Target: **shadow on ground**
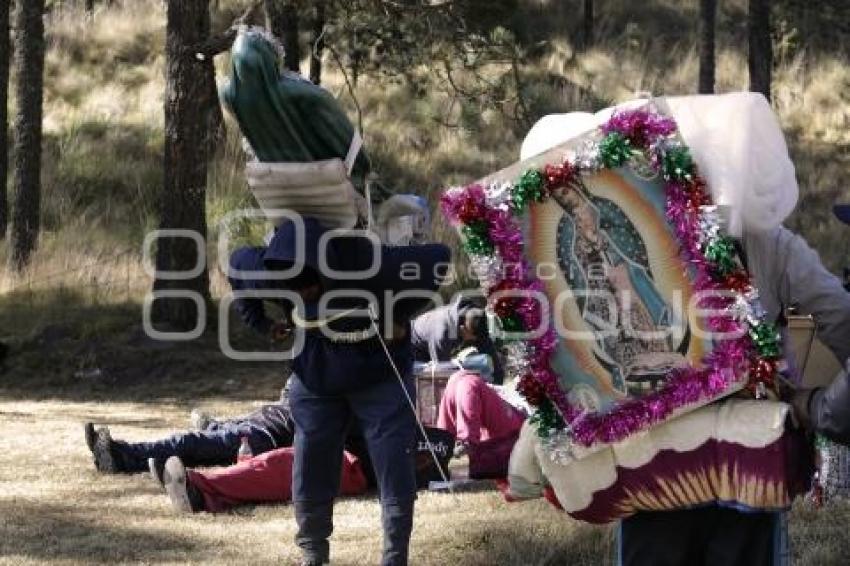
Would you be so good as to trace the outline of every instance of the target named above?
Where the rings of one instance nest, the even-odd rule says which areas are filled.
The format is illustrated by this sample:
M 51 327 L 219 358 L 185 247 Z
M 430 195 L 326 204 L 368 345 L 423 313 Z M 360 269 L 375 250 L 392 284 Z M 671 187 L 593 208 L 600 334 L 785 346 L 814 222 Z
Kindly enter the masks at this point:
M 151 339 L 142 328 L 142 306 L 136 303 L 112 304 L 96 304 L 69 291 L 36 293 L 32 296 L 13 294 L 0 297 L 0 341 L 7 346 L 4 359 L 0 360 L 0 397 L 11 399 L 60 399 L 74 401 L 144 401 L 159 399 L 188 403 L 203 397 L 225 396 L 231 400 L 276 399 L 289 371 L 285 362 L 250 362 L 234 360 L 224 354 L 219 343 L 217 320 L 210 320 L 207 332 L 195 341 L 167 342 Z M 236 351 L 266 351 L 270 345 L 232 319 L 230 342 Z
M 0 500 L 0 524 L 4 533 L 0 541 L 0 559 L 14 558 L 36 560 L 78 560 L 84 563 L 110 564 L 119 562 L 140 561 L 149 563 L 165 561 L 178 555 L 197 551 L 198 542 L 186 537 L 166 532 L 122 526 L 121 521 L 114 521 L 109 525 L 77 514 L 73 508 L 56 505 L 47 505 L 15 500 Z

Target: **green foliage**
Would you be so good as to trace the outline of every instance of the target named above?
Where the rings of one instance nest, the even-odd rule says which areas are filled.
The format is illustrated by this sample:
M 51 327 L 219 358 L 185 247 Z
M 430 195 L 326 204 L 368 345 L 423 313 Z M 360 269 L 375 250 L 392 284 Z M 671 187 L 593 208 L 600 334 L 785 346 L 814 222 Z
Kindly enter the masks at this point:
M 350 76 L 356 78 L 366 74 L 387 82 L 404 84 L 410 92 L 420 96 L 436 90 L 445 93 L 458 101 L 461 108 L 461 124 L 472 129 L 478 126 L 475 116 L 483 108 L 493 108 L 528 127 L 532 119 L 522 99 L 523 76 L 520 70 L 525 58 L 525 52 L 513 31 L 505 26 L 509 14 L 514 14 L 518 4 L 515 0 L 486 3 L 479 0 L 466 0 L 437 4 L 425 1 L 395 3 L 378 0 L 357 0 L 334 3 L 325 38 L 327 44 L 334 54 L 341 54 Z

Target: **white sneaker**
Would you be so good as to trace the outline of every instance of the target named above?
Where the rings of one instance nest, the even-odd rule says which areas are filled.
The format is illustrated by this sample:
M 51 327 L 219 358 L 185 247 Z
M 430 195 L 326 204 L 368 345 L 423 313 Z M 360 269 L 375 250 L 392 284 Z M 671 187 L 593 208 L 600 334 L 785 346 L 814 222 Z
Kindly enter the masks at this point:
M 214 420 L 210 414 L 202 410 L 196 408 L 191 411 L 189 419 L 190 421 L 190 428 L 200 431 L 205 430 L 210 424 Z
M 158 487 L 164 489 L 163 472 L 164 474 L 164 463 L 161 459 L 153 458 L 148 458 L 148 467 L 151 478 L 156 483 Z
M 193 508 L 189 496 L 187 486 L 187 476 L 185 468 L 180 458 L 176 456 L 172 456 L 166 462 L 163 472 L 163 484 L 172 504 L 177 511 L 183 513 L 193 513 Z

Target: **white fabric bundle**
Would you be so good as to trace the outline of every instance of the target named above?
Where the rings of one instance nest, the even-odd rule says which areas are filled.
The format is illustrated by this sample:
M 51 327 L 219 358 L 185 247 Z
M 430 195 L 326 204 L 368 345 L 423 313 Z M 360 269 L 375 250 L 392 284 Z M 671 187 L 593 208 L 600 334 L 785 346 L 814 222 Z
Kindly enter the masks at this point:
M 313 217 L 329 228 L 352 229 L 360 219 L 366 220 L 369 228 L 376 232 L 382 242 L 391 245 L 406 245 L 427 241 L 430 221 L 427 204 L 422 198 L 415 195 L 394 195 L 385 201 L 378 211 L 377 222 L 374 226 L 369 185 L 367 180 L 365 198 L 356 191 L 350 179 L 352 169 L 363 142 L 358 132 L 354 134 L 346 159 L 335 158 L 321 161 L 299 163 L 289 162 L 273 163 L 254 160 L 246 163 L 246 178 L 253 194 L 268 219 L 278 226 L 288 217 L 287 212 Z M 266 237 L 267 243 L 274 231 Z
M 796 206 L 799 191 L 794 170 L 778 120 L 764 97 L 759 93 L 739 92 L 720 95 L 702 95 L 653 99 L 657 106 L 676 120 L 681 136 L 690 149 L 711 190 L 715 203 L 727 207 L 728 234 L 738 237 L 745 231 L 769 230 L 781 224 Z M 545 116 L 532 127 L 522 144 L 521 159 L 532 157 L 589 131 L 608 120 L 615 111 L 642 106 L 650 101 L 643 99 L 626 102 L 593 114 L 577 112 Z
M 333 228 L 353 228 L 358 220 L 357 198 L 362 198 L 356 192 L 349 179 L 344 162 L 340 158 L 322 161 L 303 163 L 268 163 L 253 161 L 246 164 L 246 176 L 250 187 L 259 205 L 274 224 L 278 225 L 287 217 L 275 211 L 286 210 L 293 211 L 302 215 L 314 217 L 327 226 Z
M 358 218 L 372 218 L 368 192 L 365 200 L 355 189 L 350 178 L 356 158 L 364 143 L 359 133 L 355 130 L 345 159 L 335 158 L 320 161 L 299 163 L 295 162 L 260 162 L 254 159 L 246 164 L 246 179 L 259 205 L 275 226 L 279 226 L 287 216 L 280 211 L 289 211 L 315 218 L 330 228 L 350 229 L 356 225 Z

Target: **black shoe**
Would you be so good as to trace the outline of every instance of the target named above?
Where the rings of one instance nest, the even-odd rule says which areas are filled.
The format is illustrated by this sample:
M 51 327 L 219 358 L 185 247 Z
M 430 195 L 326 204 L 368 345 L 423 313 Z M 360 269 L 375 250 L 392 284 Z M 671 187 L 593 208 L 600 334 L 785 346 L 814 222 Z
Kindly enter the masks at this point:
M 179 457 L 173 456 L 166 461 L 163 472 L 163 484 L 172 504 L 177 511 L 184 513 L 195 513 L 205 510 L 203 496 L 198 488 L 190 482 L 184 466 Z
M 95 449 L 95 446 L 98 436 L 93 423 L 90 422 L 85 424 L 84 428 L 85 436 L 85 441 L 87 446 L 89 450 L 93 453 Z
M 104 427 L 97 431 L 97 437 L 92 451 L 94 456 L 94 462 L 97 470 L 103 473 L 117 474 L 122 472 L 120 465 L 113 446 L 114 442 L 111 437 L 108 428 Z
M 156 482 L 159 487 L 164 489 L 165 485 L 164 486 L 163 474 L 166 462 L 166 459 L 162 458 L 152 458 L 148 458 L 148 468 L 152 479 Z

